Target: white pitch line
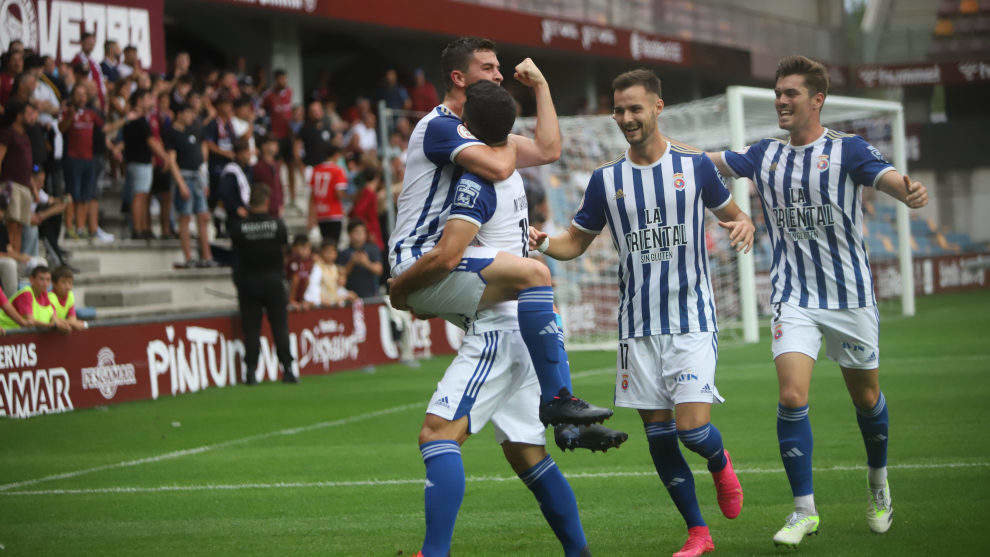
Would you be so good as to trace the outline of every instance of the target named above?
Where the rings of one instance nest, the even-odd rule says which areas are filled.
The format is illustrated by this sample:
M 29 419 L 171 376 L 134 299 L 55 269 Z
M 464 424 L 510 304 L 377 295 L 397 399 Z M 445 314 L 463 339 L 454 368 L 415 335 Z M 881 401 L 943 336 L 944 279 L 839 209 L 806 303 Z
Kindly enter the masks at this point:
M 422 485 L 424 478 L 407 479 L 342 481 L 221 484 L 157 486 L 153 487 L 120 487 L 15 491 L 0 492 L 0 495 L 68 495 L 179 492 L 208 491 L 226 491 L 252 489 L 334 488 L 403 485 Z M 887 468 L 904 470 L 927 469 L 953 469 L 990 467 L 990 462 L 951 462 L 949 463 L 923 463 L 892 465 Z M 564 474 L 569 479 L 583 479 L 629 477 L 653 477 L 657 473 L 645 471 L 617 471 L 615 472 L 581 472 Z M 517 480 L 518 476 L 475 476 L 466 478 L 467 482 L 508 482 Z M 866 467 L 861 466 L 835 466 L 814 469 L 815 473 L 861 471 Z M 783 468 L 754 468 L 736 470 L 737 474 L 779 474 L 784 472 Z M 691 470 L 695 475 L 705 475 L 709 473 L 706 469 Z
M 423 407 L 423 403 L 414 403 L 393 407 L 388 409 L 362 414 L 336 420 L 320 422 L 304 426 L 279 430 L 245 437 L 224 442 L 171 452 L 155 456 L 103 465 L 29 480 L 0 485 L 0 493 L 16 488 L 46 482 L 77 477 L 87 474 L 111 469 L 124 468 L 199 454 L 228 447 L 279 436 L 286 436 L 314 430 L 345 425 L 418 407 Z

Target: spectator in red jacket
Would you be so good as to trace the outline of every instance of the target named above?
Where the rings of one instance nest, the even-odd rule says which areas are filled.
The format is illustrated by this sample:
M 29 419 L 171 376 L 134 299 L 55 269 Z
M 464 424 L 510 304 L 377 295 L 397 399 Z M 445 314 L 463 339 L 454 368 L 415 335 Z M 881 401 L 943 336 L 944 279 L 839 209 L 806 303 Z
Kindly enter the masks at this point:
M 439 99 L 435 88 L 433 84 L 426 80 L 425 73 L 422 69 L 417 69 L 414 74 L 415 84 L 410 93 L 412 104 L 412 110 L 419 112 L 427 112 L 439 105 Z
M 266 184 L 270 188 L 269 213 L 272 217 L 281 218 L 284 206 L 284 192 L 281 177 L 282 163 L 278 160 L 279 146 L 278 139 L 271 134 L 263 138 L 260 145 L 261 149 L 259 160 L 253 169 L 253 181 Z
M 376 166 L 363 171 L 363 187 L 357 195 L 352 209 L 349 215 L 351 221 L 357 220 L 364 223 L 367 229 L 369 238 L 380 250 L 384 250 L 384 245 L 379 220 L 379 194 L 384 191 L 382 187 L 381 171 Z

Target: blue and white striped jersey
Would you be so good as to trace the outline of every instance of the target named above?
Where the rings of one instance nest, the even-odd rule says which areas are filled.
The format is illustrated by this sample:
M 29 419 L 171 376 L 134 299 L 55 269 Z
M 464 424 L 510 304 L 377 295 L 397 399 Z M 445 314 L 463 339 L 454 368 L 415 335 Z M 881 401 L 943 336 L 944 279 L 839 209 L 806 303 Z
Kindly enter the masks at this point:
M 620 293 L 618 314 L 620 339 L 665 334 L 717 331 L 716 314 L 708 271 L 708 259 L 705 241 L 704 208 L 719 209 L 730 202 L 731 196 L 713 163 L 702 153 L 668 144 L 667 150 L 657 162 L 648 166 L 634 165 L 624 156 L 595 170 L 573 224 L 586 232 L 598 234 L 608 225 L 619 254 L 618 280 Z
M 441 104 L 420 120 L 410 136 L 403 187 L 397 202 L 397 213 L 394 231 L 390 239 L 389 256 L 392 269 L 416 258 L 433 247 L 440 238 L 454 195 L 454 187 L 465 170 L 453 163 L 455 157 L 466 147 L 483 144 L 471 134 L 456 115 Z
M 737 176 L 753 179 L 761 199 L 764 215 L 773 249 L 771 269 L 772 303 L 789 302 L 806 308 L 839 309 L 875 306 L 873 281 L 862 231 L 861 186 L 874 186 L 882 175 L 893 168 L 875 148 L 859 137 L 826 129 L 822 136 L 808 145 L 796 147 L 777 139 L 765 139 L 748 147 L 743 153 L 724 151 L 724 160 Z

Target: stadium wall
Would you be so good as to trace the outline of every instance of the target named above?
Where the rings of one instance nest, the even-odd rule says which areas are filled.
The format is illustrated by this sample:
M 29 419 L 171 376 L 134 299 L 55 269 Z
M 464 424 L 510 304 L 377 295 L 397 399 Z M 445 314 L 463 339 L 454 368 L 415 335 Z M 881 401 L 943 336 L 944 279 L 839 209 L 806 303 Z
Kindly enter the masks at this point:
M 9 334 L 0 341 L 0 416 L 23 418 L 33 416 L 190 393 L 211 387 L 225 387 L 245 382 L 244 350 L 239 319 L 235 313 L 213 317 L 99 326 L 66 336 L 51 332 Z M 393 334 L 392 312 L 382 303 L 359 304 L 348 307 L 290 313 L 289 323 L 295 373 L 303 376 L 325 374 L 397 361 L 401 353 Z M 460 331 L 438 319 L 413 321 L 413 344 L 415 356 L 453 353 L 459 343 Z M 264 324 L 258 373 L 260 382 L 279 379 L 279 367 L 268 323 Z

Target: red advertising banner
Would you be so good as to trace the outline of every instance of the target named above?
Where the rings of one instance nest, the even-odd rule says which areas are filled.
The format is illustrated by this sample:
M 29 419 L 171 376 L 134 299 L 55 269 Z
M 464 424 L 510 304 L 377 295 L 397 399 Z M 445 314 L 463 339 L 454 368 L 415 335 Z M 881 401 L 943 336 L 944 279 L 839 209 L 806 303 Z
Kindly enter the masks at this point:
M 493 8 L 450 0 L 433 0 L 429 2 L 396 2 L 392 0 L 337 1 L 333 0 L 212 0 L 221 3 L 262 8 L 339 20 L 373 24 L 456 36 L 466 34 L 485 36 L 499 42 L 572 51 L 652 63 L 686 66 L 691 63 L 690 42 L 686 41 L 602 25 Z
M 915 290 L 916 295 L 926 295 L 986 288 L 990 285 L 990 254 L 963 254 L 932 257 L 914 258 L 913 263 Z M 877 298 L 884 299 L 898 297 L 902 290 L 900 268 L 896 260 L 871 264 Z
M 944 84 L 948 85 L 974 83 L 990 81 L 990 60 L 974 60 L 943 63 L 932 63 L 900 65 L 872 66 L 857 66 L 854 71 L 856 82 L 859 87 L 900 87 Z
M 13 334 L 0 338 L 0 416 L 24 417 L 195 392 L 208 387 L 223 387 L 245 382 L 246 372 L 239 318 L 230 316 L 113 326 L 96 327 L 64 336 L 54 332 Z M 295 372 L 303 376 L 321 374 L 397 361 L 401 353 L 392 332 L 392 313 L 382 304 L 356 304 L 351 307 L 290 313 L 290 335 Z M 459 330 L 438 319 L 412 321 L 412 344 L 416 356 L 453 353 L 460 340 Z M 266 321 L 257 373 L 260 381 L 279 379 L 279 365 Z
M 80 50 L 80 38 L 84 31 L 94 32 L 96 44 L 93 54 L 96 61 L 103 61 L 103 45 L 106 40 L 115 40 L 122 46 L 134 45 L 143 66 L 157 72 L 165 72 L 165 58 L 163 12 L 163 0 L 104 0 L 93 2 L 54 0 L 4 0 L 0 5 L 0 50 L 5 50 L 12 40 L 21 40 L 25 46 L 43 55 L 50 55 L 59 60 L 71 60 Z

